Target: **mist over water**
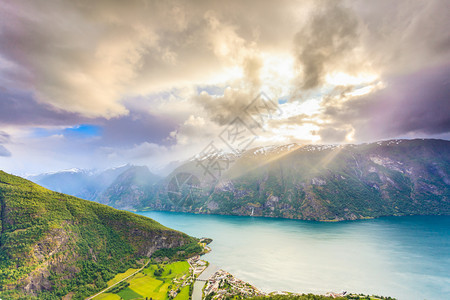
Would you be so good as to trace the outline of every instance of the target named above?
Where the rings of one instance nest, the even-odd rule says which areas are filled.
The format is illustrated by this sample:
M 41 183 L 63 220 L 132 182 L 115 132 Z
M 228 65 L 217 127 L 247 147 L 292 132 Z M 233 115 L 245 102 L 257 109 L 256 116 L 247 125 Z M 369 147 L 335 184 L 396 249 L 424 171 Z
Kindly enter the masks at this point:
M 442 299 L 450 296 L 450 216 L 434 216 L 388 217 L 370 220 L 350 221 L 333 223 L 249 217 L 202 215 L 168 212 L 139 212 L 139 214 L 152 218 L 166 226 L 179 230 L 196 237 L 209 237 L 214 240 L 211 246 L 212 252 L 203 257 L 211 263 L 254 285 L 264 291 L 284 290 L 293 292 L 318 293 L 346 291 L 360 293 L 390 296 L 400 299 Z

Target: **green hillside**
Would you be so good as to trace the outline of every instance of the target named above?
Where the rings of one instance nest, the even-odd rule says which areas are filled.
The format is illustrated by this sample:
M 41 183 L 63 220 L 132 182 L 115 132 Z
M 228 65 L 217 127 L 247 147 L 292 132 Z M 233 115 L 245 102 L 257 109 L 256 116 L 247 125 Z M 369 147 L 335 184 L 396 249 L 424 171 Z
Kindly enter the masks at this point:
M 62 299 L 81 299 L 107 286 L 106 282 L 114 277 L 117 273 L 126 271 L 130 267 L 136 267 L 154 252 L 160 249 L 180 247 L 197 241 L 193 238 L 165 227 L 151 219 L 124 211 L 120 211 L 104 205 L 53 192 L 24 179 L 0 171 L 0 200 L 1 204 L 0 253 L 0 299 Z

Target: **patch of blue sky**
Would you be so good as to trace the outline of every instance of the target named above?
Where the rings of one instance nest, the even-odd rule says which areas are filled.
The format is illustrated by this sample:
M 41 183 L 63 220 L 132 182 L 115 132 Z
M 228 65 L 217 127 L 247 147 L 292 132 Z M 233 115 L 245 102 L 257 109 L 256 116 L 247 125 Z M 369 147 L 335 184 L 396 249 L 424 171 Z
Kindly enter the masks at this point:
M 101 134 L 101 127 L 99 126 L 86 124 L 82 124 L 73 127 L 67 128 L 63 130 L 63 134 L 66 136 L 79 137 L 79 138 L 90 137 L 100 136 Z
M 34 128 L 31 134 L 31 136 L 39 138 L 47 137 L 56 135 L 61 134 L 61 130 L 59 129 L 54 129 L 38 128 Z
M 58 135 L 62 135 L 66 137 L 73 138 L 90 138 L 100 136 L 102 131 L 100 126 L 93 125 L 87 124 L 82 124 L 71 127 L 53 129 L 43 128 L 35 128 L 32 133 L 33 138 L 34 137 L 40 138 Z
M 285 96 L 287 97 L 282 97 L 278 99 L 278 104 L 284 104 L 288 102 L 289 98 L 290 97 Z
M 201 92 L 205 92 L 209 94 L 210 95 L 220 96 L 223 95 L 226 87 L 222 86 L 212 85 L 206 85 L 204 86 L 197 86 L 197 93 L 200 94 Z

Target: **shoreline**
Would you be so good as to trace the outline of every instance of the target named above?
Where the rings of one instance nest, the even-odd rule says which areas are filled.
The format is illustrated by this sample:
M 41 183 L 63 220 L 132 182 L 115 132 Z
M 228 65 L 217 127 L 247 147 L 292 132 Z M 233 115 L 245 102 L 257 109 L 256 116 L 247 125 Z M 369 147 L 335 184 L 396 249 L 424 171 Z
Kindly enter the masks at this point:
M 196 237 L 209 236 L 215 240 L 210 246 L 214 252 L 202 257 L 238 277 L 248 281 L 267 293 L 277 290 L 321 294 L 325 294 L 330 291 L 339 292 L 343 290 L 360 293 L 368 293 L 403 298 L 412 294 L 405 289 L 397 289 L 384 278 L 392 278 L 392 273 L 377 281 L 369 281 L 379 274 L 384 273 L 373 260 L 365 260 L 372 254 L 381 255 L 379 259 L 397 257 L 377 252 L 376 247 L 382 241 L 392 241 L 385 249 L 395 249 L 395 241 L 410 245 L 417 245 L 418 249 L 432 245 L 440 249 L 446 249 L 438 244 L 439 238 L 426 235 L 420 242 L 416 240 L 417 233 L 425 233 L 430 229 L 444 233 L 443 226 L 449 226 L 450 216 L 411 216 L 398 218 L 386 217 L 368 221 L 328 224 L 313 222 L 248 218 L 229 216 L 205 216 L 182 212 L 150 211 L 141 214 L 159 221 L 168 226 L 174 226 L 179 230 L 184 228 Z M 306 243 L 302 242 L 303 237 L 316 244 L 318 253 L 326 255 L 330 250 L 327 243 L 333 240 L 340 248 L 353 250 L 356 246 L 368 250 L 361 253 L 355 250 L 356 257 L 367 263 L 365 267 L 376 272 L 359 277 L 353 275 L 362 269 L 349 260 L 350 267 L 345 269 L 346 259 L 352 256 L 339 252 L 328 261 L 336 263 L 332 269 L 318 261 L 316 266 L 290 255 L 283 259 L 268 256 L 272 252 L 276 255 L 278 246 L 280 252 L 287 255 L 296 253 L 289 250 L 290 244 L 299 247 Z M 309 280 L 292 266 L 290 261 L 296 266 L 306 265 L 313 269 L 319 267 L 325 272 L 320 279 L 318 275 Z M 361 281 L 356 284 L 348 284 L 334 275 L 334 269 L 341 268 L 343 273 Z M 258 261 L 266 255 L 270 269 L 261 268 Z M 302 255 L 314 255 L 312 244 L 308 243 Z M 367 240 L 364 233 L 368 230 L 377 234 L 377 239 Z M 431 295 L 440 293 L 421 289 L 420 295 Z M 402 234 L 400 238 L 382 235 L 387 232 Z M 286 269 L 289 276 L 284 279 L 280 269 Z M 258 246 L 255 255 L 251 254 L 253 244 Z M 267 240 L 270 243 L 265 243 L 265 230 L 270 230 Z M 318 271 L 304 271 L 314 276 Z M 406 253 L 410 255 L 418 252 L 414 249 Z M 272 251 L 265 254 L 261 251 L 266 250 Z M 384 282 L 388 283 L 382 287 L 380 283 Z M 416 286 L 424 286 L 419 281 Z M 405 259 L 398 257 L 400 263 Z M 436 274 L 445 275 L 445 271 Z M 439 288 L 442 281 L 436 283 Z M 350 236 L 352 243 L 347 242 Z M 397 271 L 403 274 L 404 269 Z M 252 229 L 247 233 L 246 229 Z M 383 266 L 383 260 L 379 261 Z M 353 270 L 352 275 L 349 270 Z
M 356 222 L 372 220 L 390 218 L 398 218 L 421 217 L 450 217 L 450 215 L 444 214 L 432 214 L 434 215 L 426 214 L 396 215 L 387 215 L 372 217 L 364 217 L 356 219 L 348 219 L 338 220 L 334 219 L 320 220 L 302 219 L 294 218 L 290 218 L 271 216 L 238 215 L 230 214 L 207 213 L 195 212 L 180 211 L 172 210 L 149 210 L 121 209 L 134 213 L 156 212 L 171 213 L 175 213 L 191 215 L 217 216 L 226 217 L 233 217 L 252 218 L 259 219 L 278 220 L 295 221 L 299 221 L 311 223 L 335 223 Z
M 238 294 L 247 297 L 266 297 L 282 295 L 289 296 L 298 296 L 305 295 L 305 293 L 274 290 L 276 291 L 265 292 L 250 283 L 240 279 L 228 272 L 216 266 L 211 264 L 207 261 L 201 259 L 201 256 L 212 251 L 213 250 L 204 243 L 200 242 L 203 247 L 205 252 L 187 259 L 188 262 L 192 269 L 192 275 L 194 278 L 194 286 L 192 296 L 192 300 L 201 300 L 210 294 L 214 295 L 231 296 Z M 314 295 L 330 297 L 330 298 L 343 297 L 348 295 L 359 296 L 359 295 L 345 291 L 339 292 L 334 292 L 331 291 L 320 294 L 314 294 Z M 195 273 L 198 265 L 205 266 L 197 276 Z M 371 299 L 383 299 L 376 296 L 371 296 Z M 205 240 L 205 238 L 201 238 L 200 241 Z

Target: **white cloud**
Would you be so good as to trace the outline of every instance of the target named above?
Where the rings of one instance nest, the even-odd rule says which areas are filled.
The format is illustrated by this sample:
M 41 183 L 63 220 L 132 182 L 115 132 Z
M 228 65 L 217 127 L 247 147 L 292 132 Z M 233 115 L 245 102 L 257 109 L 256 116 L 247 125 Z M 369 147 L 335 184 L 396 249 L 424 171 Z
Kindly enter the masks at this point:
M 195 154 L 211 141 L 236 117 L 245 115 L 244 109 L 260 91 L 267 92 L 277 103 L 278 97 L 287 102 L 279 105 L 282 114 L 266 123 L 256 142 L 262 144 L 295 142 L 357 141 L 386 135 L 385 124 L 380 122 L 378 135 L 372 134 L 367 125 L 375 110 L 378 114 L 373 118 L 382 120 L 396 104 L 385 99 L 371 98 L 389 86 L 391 79 L 407 75 L 411 72 L 450 63 L 450 44 L 446 30 L 449 26 L 449 3 L 445 1 L 332 1 L 176 1 L 155 2 L 151 1 L 18 1 L 0 3 L 0 71 L 0 92 L 21 90 L 45 105 L 45 117 L 26 124 L 45 122 L 63 126 L 66 115 L 60 113 L 58 122 L 47 121 L 54 116 L 50 106 L 57 111 L 66 111 L 71 125 L 89 120 L 103 124 L 117 120 L 129 114 L 128 119 L 158 116 L 148 129 L 158 131 L 158 124 L 168 135 L 162 146 L 152 140 L 145 140 L 147 134 L 122 146 L 96 144 L 76 145 L 68 141 L 44 139 L 32 140 L 20 134 L 22 129 L 8 132 L 13 138 L 3 145 L 16 156 L 37 165 L 39 158 L 26 158 L 27 148 L 33 148 L 37 156 L 52 157 L 55 151 L 81 152 L 79 156 L 61 154 L 55 159 L 67 168 L 70 160 L 86 165 L 106 153 L 109 163 L 125 160 L 152 161 L 164 157 L 182 157 Z M 399 128 L 407 128 L 399 120 L 411 123 L 409 131 L 420 132 L 421 127 L 407 116 L 391 122 Z M 436 132 L 446 131 L 443 118 Z M 378 101 L 387 107 L 377 108 Z M 397 98 L 393 92 L 387 96 Z

